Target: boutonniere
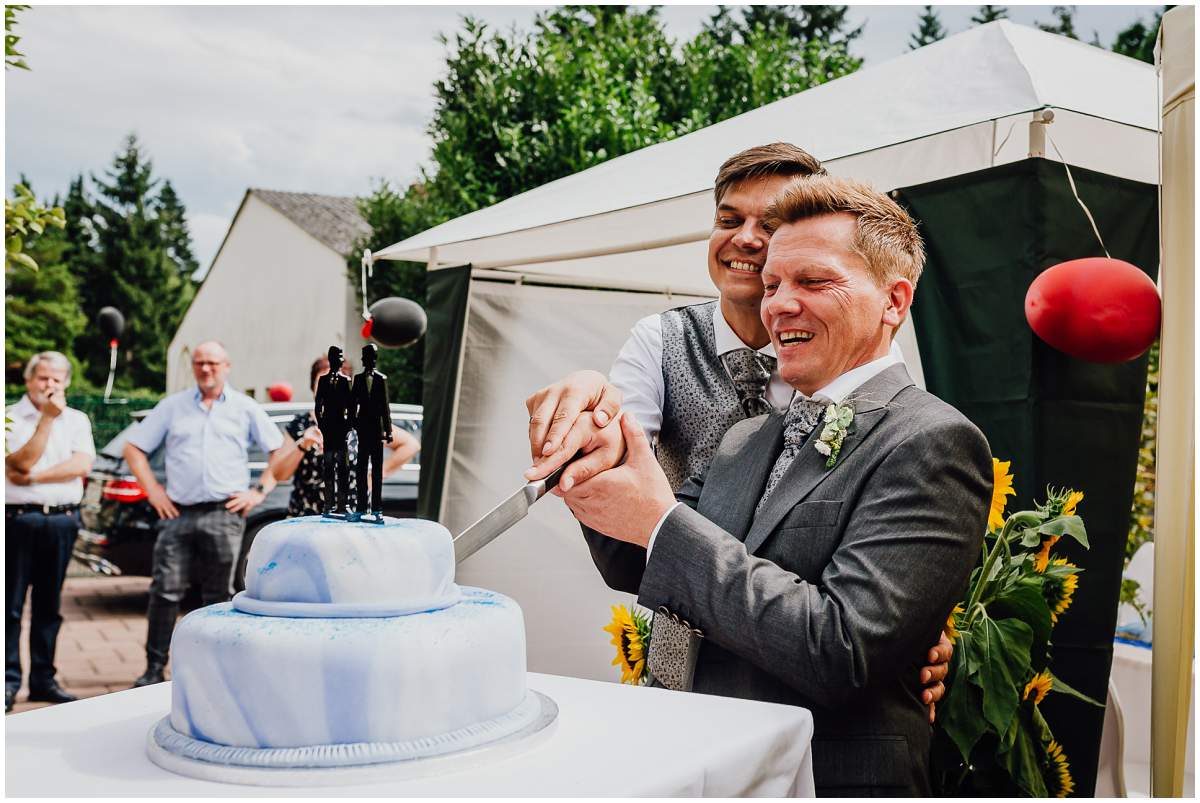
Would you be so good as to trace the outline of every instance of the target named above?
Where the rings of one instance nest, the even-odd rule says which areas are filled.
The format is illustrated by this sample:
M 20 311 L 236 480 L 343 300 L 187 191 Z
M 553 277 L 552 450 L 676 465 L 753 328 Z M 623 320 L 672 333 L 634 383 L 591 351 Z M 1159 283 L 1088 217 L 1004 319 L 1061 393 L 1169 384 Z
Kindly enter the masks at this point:
M 824 417 L 824 426 L 814 446 L 819 453 L 827 457 L 826 468 L 832 468 L 838 458 L 842 445 L 854 416 L 853 408 L 848 404 L 840 404 L 832 403 L 826 407 Z

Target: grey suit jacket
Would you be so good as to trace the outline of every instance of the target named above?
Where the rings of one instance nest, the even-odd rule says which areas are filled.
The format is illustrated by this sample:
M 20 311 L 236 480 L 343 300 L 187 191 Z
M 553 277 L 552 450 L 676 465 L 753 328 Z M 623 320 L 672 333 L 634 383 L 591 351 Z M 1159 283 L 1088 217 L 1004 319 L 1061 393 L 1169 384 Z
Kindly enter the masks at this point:
M 989 447 L 982 433 L 956 410 L 914 386 L 901 364 L 885 370 L 849 395 L 856 412 L 836 464 L 829 470 L 809 439 L 757 517 L 753 513 L 782 444 L 783 414 L 773 413 L 737 423 L 725 436 L 705 477 L 688 480 L 677 496 L 682 503 L 663 522 L 647 563 L 645 551 L 584 529 L 597 566 L 611 587 L 637 594 L 639 603 L 653 610 L 665 607 L 704 632 L 694 680 L 694 691 L 804 706 L 814 713 L 813 770 L 819 795 L 928 795 L 931 730 L 916 679 L 929 645 L 934 644 L 952 606 L 960 599 L 979 552 L 988 512 L 993 477 Z

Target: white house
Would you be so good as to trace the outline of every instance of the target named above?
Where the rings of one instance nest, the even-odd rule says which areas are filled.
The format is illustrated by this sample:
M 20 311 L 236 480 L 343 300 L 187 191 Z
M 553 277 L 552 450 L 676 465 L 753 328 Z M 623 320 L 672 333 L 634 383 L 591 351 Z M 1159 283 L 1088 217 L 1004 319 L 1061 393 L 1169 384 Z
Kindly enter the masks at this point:
M 168 353 L 167 390 L 172 393 L 194 383 L 190 364 L 192 348 L 206 339 L 217 339 L 225 345 L 232 359 L 231 385 L 261 400 L 267 399 L 266 387 L 277 382 L 291 383 L 296 401 L 311 399 L 308 376 L 311 362 L 332 344 L 340 344 L 357 366 L 364 341 L 360 335 L 362 322 L 354 286 L 347 271 L 347 257 L 357 240 L 371 231 L 358 212 L 355 198 L 248 189 L 207 274 L 171 342 Z

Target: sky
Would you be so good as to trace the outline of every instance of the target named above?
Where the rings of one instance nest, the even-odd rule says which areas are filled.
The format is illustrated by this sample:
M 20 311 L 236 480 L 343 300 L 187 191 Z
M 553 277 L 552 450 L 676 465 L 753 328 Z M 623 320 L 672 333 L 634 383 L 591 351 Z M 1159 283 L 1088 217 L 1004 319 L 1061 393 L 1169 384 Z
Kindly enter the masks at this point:
M 443 72 L 445 50 L 436 37 L 456 31 L 465 12 L 498 27 L 527 29 L 541 6 L 369 7 L 288 6 L 36 6 L 18 17 L 19 47 L 33 71 L 5 71 L 5 186 L 26 175 L 41 198 L 64 192 L 75 175 L 103 174 L 128 133 L 136 133 L 158 176 L 171 179 L 185 206 L 197 260 L 206 271 L 247 188 L 362 196 L 383 179 L 405 186 L 428 161 L 430 141 L 424 132 L 434 109 L 433 85 Z M 907 52 L 920 6 L 851 6 L 850 19 L 866 26 L 851 51 L 872 66 Z M 1080 6 L 1076 6 L 1075 28 L 1086 42 L 1095 34 L 1106 44 L 1138 17 L 1148 22 L 1158 6 Z M 678 40 L 691 38 L 716 7 L 671 5 L 660 11 L 670 34 Z M 949 35 L 967 29 L 977 6 L 934 6 Z M 1053 22 L 1050 6 L 1007 6 L 1010 19 L 1017 23 Z

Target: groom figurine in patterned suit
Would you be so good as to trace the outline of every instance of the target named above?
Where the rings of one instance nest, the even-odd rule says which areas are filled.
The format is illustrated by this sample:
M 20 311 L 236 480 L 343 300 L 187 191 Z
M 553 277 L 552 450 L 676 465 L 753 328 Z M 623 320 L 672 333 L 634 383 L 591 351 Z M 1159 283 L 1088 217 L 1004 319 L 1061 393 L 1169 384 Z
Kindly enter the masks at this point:
M 910 679 L 966 585 L 985 528 L 992 483 L 991 453 L 982 434 L 956 410 L 913 385 L 903 365 L 888 353 L 893 336 L 908 312 L 925 255 L 910 216 L 886 196 L 851 180 L 815 177 L 788 183 L 764 214 L 764 226 L 772 233 L 763 274 L 762 318 L 777 352 L 780 374 L 798 392 L 786 414 L 775 412 L 736 423 L 723 438 L 703 478 L 688 481 L 675 495 L 637 423 L 622 415 L 626 461 L 567 490 L 564 498 L 593 541 L 621 541 L 646 549 L 636 586 L 640 605 L 676 615 L 703 633 L 694 669 L 693 691 L 805 706 L 814 714 L 813 767 L 819 796 L 929 795 L 931 727 Z M 594 553 L 604 574 L 603 550 Z

